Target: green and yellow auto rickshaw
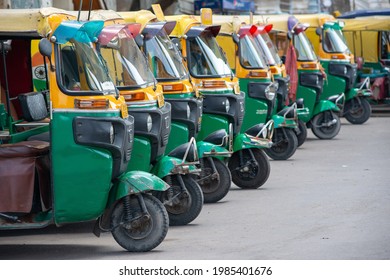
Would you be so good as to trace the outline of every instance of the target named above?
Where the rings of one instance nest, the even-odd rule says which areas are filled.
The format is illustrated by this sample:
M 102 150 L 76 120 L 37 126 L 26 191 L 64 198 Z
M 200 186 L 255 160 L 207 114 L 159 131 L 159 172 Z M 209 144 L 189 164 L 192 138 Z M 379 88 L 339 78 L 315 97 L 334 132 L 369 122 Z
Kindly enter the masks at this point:
M 370 80 L 370 88 L 372 92 L 371 100 L 371 104 L 386 104 L 390 103 L 390 22 L 390 16 L 374 16 L 367 16 L 348 18 L 343 16 L 339 17 L 346 24 L 343 29 L 343 33 L 346 39 L 348 46 L 354 53 L 358 67 L 357 84 L 361 83 L 368 79 Z
M 361 124 L 367 121 L 371 115 L 371 107 L 368 100 L 371 96 L 371 91 L 368 87 L 369 83 L 367 78 L 366 83 L 356 85 L 357 73 L 357 65 L 354 60 L 354 56 L 349 49 L 346 42 L 343 34 L 344 22 L 336 19 L 329 15 L 325 14 L 318 14 L 312 15 L 295 15 L 299 20 L 310 25 L 306 31 L 306 33 L 314 48 L 321 64 L 326 74 L 326 80 L 323 86 L 323 91 L 320 98 L 325 100 L 336 93 L 343 92 L 345 96 L 345 101 L 341 113 L 351 124 Z
M 217 37 L 217 41 L 226 54 L 230 66 L 239 80 L 240 89 L 245 92 L 245 115 L 241 129 L 241 132 L 245 132 L 249 128 L 259 123 L 265 123 L 272 119 L 274 126 L 274 132 L 272 138 L 273 145 L 269 148 L 264 150 L 269 157 L 275 160 L 287 160 L 294 154 L 298 146 L 298 141 L 295 132 L 298 120 L 296 110 L 297 107 L 295 103 L 278 111 L 276 91 L 277 93 L 278 83 L 274 82 L 272 74 L 259 45 L 255 42 L 255 37 L 259 32 L 259 27 L 255 25 L 249 25 L 241 22 L 238 18 L 234 18 L 230 21 L 226 23 L 226 16 L 213 17 L 213 22 L 221 25 L 221 30 Z
M 98 38 L 98 49 L 103 58 L 120 94 L 125 100 L 129 114 L 135 118 L 134 129 L 134 147 L 131 159 L 128 166 L 128 170 L 139 170 L 150 172 L 166 181 L 171 187 L 165 192 L 154 193 L 165 206 L 169 216 L 170 225 L 185 225 L 191 222 L 200 214 L 204 200 L 201 188 L 191 175 L 199 170 L 195 167 L 198 162 L 195 139 L 190 139 L 167 153 L 165 151 L 168 144 L 171 127 L 171 104 L 164 101 L 162 89 L 157 83 L 142 52 L 138 47 L 134 39 L 139 34 L 141 25 L 136 23 L 126 24 L 120 15 L 113 11 L 107 10 L 100 10 L 82 14 L 83 19 L 88 16 L 93 20 L 100 19 L 104 20 L 105 25 Z
M 168 16 L 164 17 L 169 21 L 177 21 L 176 25 L 170 36 L 180 43 L 181 51 L 192 81 L 196 89 L 203 97 L 203 107 L 202 128 L 196 139 L 207 141 L 207 136 L 216 131 L 223 129 L 231 135 L 232 150 L 233 154 L 228 160 L 228 165 L 232 176 L 232 180 L 239 188 L 258 188 L 266 182 L 270 173 L 270 166 L 268 158 L 262 149 L 269 148 L 272 144 L 273 124 L 272 120 L 265 124 L 259 123 L 249 128 L 243 133 L 241 132 L 245 111 L 245 93 L 240 90 L 237 78 L 229 67 L 226 57 L 217 42 L 216 37 L 220 30 L 221 25 L 211 25 L 211 9 L 202 9 L 203 18 L 202 23 L 193 16 L 186 15 Z
M 314 134 L 320 139 L 331 139 L 338 135 L 341 127 L 339 116 L 340 109 L 337 104 L 342 104 L 344 99 L 344 93 L 336 94 L 329 97 L 325 101 L 321 98 L 324 80 L 324 73 L 311 44 L 305 33 L 308 26 L 299 22 L 295 17 L 284 14 L 280 15 L 254 16 L 255 22 L 259 22 L 266 17 L 269 23 L 274 25 L 271 36 L 275 45 L 277 46 L 281 56 L 287 58 L 285 63 L 290 79 L 290 85 L 294 90 L 293 92 L 295 96 L 291 99 L 296 99 L 303 98 L 305 107 L 309 109 L 309 114 L 299 117 Z
M 117 91 L 94 45 L 103 26 L 104 21 L 82 22 L 63 10 L 48 8 L 37 10 L 0 10 L 0 38 L 2 58 L 1 84 L 6 110 L 6 122 L 2 125 L 0 135 L 0 230 L 39 228 L 54 224 L 59 225 L 96 220 L 94 232 L 98 237 L 101 232 L 110 231 L 120 246 L 129 251 L 150 251 L 164 240 L 167 233 L 169 222 L 167 213 L 162 203 L 152 195 L 151 191 L 166 191 L 169 187 L 164 181 L 144 171 L 127 171 L 127 166 L 132 154 L 134 138 L 134 118 L 128 115 L 126 103 Z M 32 46 L 37 42 L 43 65 L 32 64 Z M 34 84 L 44 87 L 34 92 L 33 76 L 46 82 Z
M 164 94 L 164 99 L 172 105 L 172 119 L 171 132 L 167 147 L 168 152 L 178 145 L 188 142 L 192 137 L 197 137 L 202 128 L 202 121 L 203 99 L 199 93 L 195 90 L 191 82 L 188 72 L 183 63 L 182 56 L 176 45 L 171 40 L 169 36 L 177 22 L 167 22 L 163 14 L 158 5 L 152 5 L 156 15 L 149 11 L 143 10 L 136 12 L 124 12 L 118 13 L 124 18 L 126 22 L 136 22 L 142 24 L 142 45 L 143 50 L 148 60 L 153 73 L 162 89 Z M 206 140 L 196 142 L 199 160 L 200 173 L 196 175 L 196 179 L 203 192 L 205 203 L 214 203 L 219 201 L 227 195 L 231 185 L 231 176 L 230 171 L 222 159 L 230 156 L 231 152 L 221 145 L 228 134 L 224 133 L 211 134 Z M 205 141 L 211 138 L 213 142 Z M 214 156 L 216 152 L 218 156 Z

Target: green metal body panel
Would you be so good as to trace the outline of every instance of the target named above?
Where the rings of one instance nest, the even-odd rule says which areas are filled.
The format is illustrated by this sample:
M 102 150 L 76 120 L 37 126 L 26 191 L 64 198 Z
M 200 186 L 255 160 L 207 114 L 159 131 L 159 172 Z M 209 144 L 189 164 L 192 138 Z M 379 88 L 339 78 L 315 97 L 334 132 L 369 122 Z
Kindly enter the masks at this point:
M 216 157 L 222 160 L 224 160 L 222 159 L 230 156 L 228 155 L 224 155 L 227 151 L 226 147 L 218 146 L 209 142 L 199 141 L 197 141 L 197 146 L 198 154 L 199 158 L 201 158 L 209 156 L 210 155 L 204 155 L 205 152 L 215 152 L 223 154 L 223 155 L 214 156 Z
M 189 131 L 187 125 L 172 120 L 171 125 L 171 131 L 168 140 L 168 144 L 167 144 L 165 153 L 168 153 L 180 145 L 189 142 Z
M 108 207 L 116 201 L 130 194 L 134 194 L 143 192 L 154 191 L 166 191 L 170 186 L 161 179 L 155 175 L 142 171 L 130 171 L 123 174 L 115 180 L 113 188 L 110 194 L 107 206 Z
M 307 122 L 311 119 L 311 114 L 309 108 L 308 108 L 305 106 L 306 107 L 297 109 L 297 113 L 298 119 L 299 119 L 306 123 Z
M 331 110 L 334 111 L 340 111 L 336 104 L 328 100 L 320 100 L 316 105 L 313 112 L 313 116 L 314 116 L 322 112 Z
M 271 82 L 267 79 L 254 79 L 240 78 L 239 81 L 240 89 L 245 92 L 245 114 L 241 130 L 242 134 L 248 129 L 253 126 L 260 123 L 266 123 L 268 119 L 267 113 L 268 107 L 266 103 L 261 100 L 249 97 L 247 90 L 249 82 Z
M 151 147 L 150 142 L 147 138 L 140 136 L 135 136 L 134 139 L 132 152 L 130 161 L 129 162 L 127 170 L 130 171 L 138 170 L 142 171 L 149 172 L 151 168 L 150 158 L 151 152 Z
M 197 141 L 201 141 L 202 140 L 210 134 L 215 131 L 220 129 L 224 129 L 228 132 L 229 123 L 228 119 L 225 117 L 220 115 L 208 114 L 203 113 L 202 118 L 202 128 L 197 137 Z
M 93 147 L 84 146 L 76 144 L 74 140 L 72 124 L 74 118 L 78 116 L 101 117 L 119 117 L 119 111 L 112 112 L 104 111 L 100 112 L 76 111 L 58 111 L 54 110 L 51 125 L 51 140 L 52 180 L 54 187 L 53 195 L 55 208 L 54 217 L 55 223 L 59 224 L 71 222 L 76 222 L 92 220 L 100 216 L 106 206 L 111 187 L 112 163 L 112 157 L 110 152 L 106 150 Z
M 290 119 L 286 119 L 285 117 L 277 115 L 272 115 L 272 119 L 274 122 L 274 126 L 275 130 L 277 128 L 283 127 L 292 128 L 296 128 L 297 126 L 297 122 L 296 124 L 295 120 Z
M 181 164 L 182 160 L 180 159 L 168 156 L 163 156 L 153 167 L 151 171 L 151 172 L 160 178 L 163 178 L 168 175 L 172 173 L 171 172 L 175 167 L 177 164 Z M 194 170 L 195 168 L 194 166 L 190 166 L 190 169 Z

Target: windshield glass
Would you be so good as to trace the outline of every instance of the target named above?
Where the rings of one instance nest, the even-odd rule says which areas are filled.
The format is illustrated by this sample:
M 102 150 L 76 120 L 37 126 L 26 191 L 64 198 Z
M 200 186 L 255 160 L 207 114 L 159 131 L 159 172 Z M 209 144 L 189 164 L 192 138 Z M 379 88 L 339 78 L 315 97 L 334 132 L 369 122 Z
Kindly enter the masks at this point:
M 148 56 L 149 65 L 153 73 L 157 80 L 172 80 L 187 79 L 188 75 L 187 71 L 183 63 L 181 55 L 176 47 L 172 42 L 167 34 L 155 36 L 149 40 L 146 41 L 145 45 L 145 49 Z
M 294 36 L 294 45 L 297 55 L 297 60 L 300 61 L 313 61 L 317 60 L 317 58 L 312 46 L 305 33 L 304 32 L 300 32 L 299 34 Z
M 149 68 L 143 53 L 141 52 L 134 39 L 130 37 L 122 30 L 118 34 L 118 36 L 114 37 L 107 46 L 101 46 L 101 53 L 115 82 L 115 85 L 119 88 L 136 88 L 150 86 L 155 84 L 155 79 Z
M 226 58 L 222 52 L 214 36 L 209 32 L 203 32 L 200 36 L 188 39 L 188 48 L 187 52 L 188 64 L 188 68 L 192 76 L 216 76 L 221 77 L 230 76 L 232 72 L 228 64 Z
M 277 50 L 271 39 L 268 34 L 269 33 L 265 33 L 261 34 L 258 34 L 255 38 L 255 40 L 258 45 L 262 51 L 268 63 L 268 65 L 279 65 L 282 63 Z
M 87 91 L 81 95 L 96 95 L 96 91 L 100 92 L 103 94 L 116 94 L 116 89 L 101 59 L 91 43 L 83 43 L 72 40 L 64 44 L 59 44 L 60 50 L 59 54 L 61 77 L 60 82 L 68 91 Z M 89 92 L 93 91 L 95 92 L 89 94 Z
M 324 51 L 330 53 L 350 53 L 348 47 L 345 42 L 344 37 L 341 30 L 337 30 L 330 28 L 324 30 L 323 35 L 323 41 L 322 43 Z
M 267 67 L 266 61 L 264 59 L 263 54 L 262 52 L 254 41 L 252 37 L 248 36 L 243 36 L 245 37 L 240 38 L 239 44 L 240 60 L 241 65 L 245 68 L 250 68 L 254 69 L 265 68 Z

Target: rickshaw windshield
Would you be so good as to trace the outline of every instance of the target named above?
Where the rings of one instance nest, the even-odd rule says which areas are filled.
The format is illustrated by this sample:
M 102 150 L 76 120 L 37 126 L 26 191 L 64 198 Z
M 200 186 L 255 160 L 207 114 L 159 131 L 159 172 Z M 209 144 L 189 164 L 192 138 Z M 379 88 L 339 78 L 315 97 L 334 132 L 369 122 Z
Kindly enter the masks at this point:
M 349 54 L 350 52 L 347 45 L 346 45 L 344 37 L 341 30 L 337 30 L 330 28 L 328 28 L 323 31 L 323 36 L 322 45 L 325 52 L 332 53 L 345 53 Z
M 145 46 L 148 57 L 149 63 L 153 73 L 157 80 L 173 80 L 188 79 L 188 73 L 184 66 L 182 61 L 182 57 L 176 47 L 172 42 L 169 37 L 165 34 L 161 35 L 159 34 L 150 39 L 146 41 Z
M 264 59 L 262 51 L 261 51 L 256 43 L 255 43 L 253 38 L 249 36 L 245 36 L 240 39 L 239 43 L 240 61 L 241 65 L 245 68 L 257 69 L 262 68 L 266 68 L 267 66 L 266 62 Z
M 297 60 L 300 61 L 316 61 L 317 59 L 316 55 L 311 44 L 309 40 L 304 32 L 300 32 L 299 34 L 294 36 L 294 46 L 297 53 Z
M 279 65 L 282 63 L 277 51 L 277 50 L 270 37 L 267 32 L 262 34 L 259 34 L 255 36 L 255 41 L 259 46 L 267 60 L 269 66 L 270 65 Z
M 101 53 L 109 69 L 111 77 L 113 77 L 115 84 L 119 89 L 130 88 L 136 88 L 153 85 L 155 84 L 155 78 L 150 70 L 143 54 L 137 45 L 134 39 L 130 37 L 122 30 L 110 42 L 107 46 L 101 46 Z
M 188 57 L 188 66 L 190 73 L 194 76 L 208 76 L 221 77 L 230 76 L 232 73 L 226 58 L 222 52 L 214 36 L 209 32 L 203 32 L 200 36 L 188 39 L 189 44 L 188 45 L 187 55 Z
M 59 61 L 61 66 L 60 68 L 60 82 L 67 91 L 77 91 L 78 96 L 82 90 L 83 91 L 82 95 L 97 95 L 98 92 L 103 95 L 112 94 L 116 94 L 116 89 L 101 59 L 91 43 L 83 43 L 72 39 L 64 44 L 59 44 Z

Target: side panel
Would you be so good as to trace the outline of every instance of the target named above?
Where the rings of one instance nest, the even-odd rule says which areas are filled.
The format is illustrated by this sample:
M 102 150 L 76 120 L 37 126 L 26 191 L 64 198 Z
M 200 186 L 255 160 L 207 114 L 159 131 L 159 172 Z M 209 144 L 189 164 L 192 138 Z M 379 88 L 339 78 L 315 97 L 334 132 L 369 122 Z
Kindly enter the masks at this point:
M 208 114 L 203 114 L 202 119 L 202 128 L 197 137 L 197 140 L 201 141 L 202 140 L 211 133 L 215 131 L 220 129 L 224 129 L 228 132 L 229 123 L 228 119 L 225 117 L 216 115 Z
M 132 155 L 127 169 L 128 171 L 137 170 L 146 171 L 146 172 L 150 171 L 151 165 L 150 161 L 151 149 L 150 141 L 144 137 L 136 136 L 135 135 L 134 140 Z
M 105 150 L 76 144 L 74 140 L 72 124 L 73 118 L 77 116 L 104 117 L 111 117 L 113 113 L 107 113 L 101 114 L 89 112 L 53 111 L 53 118 L 51 124 L 52 176 L 54 187 L 54 198 L 55 208 L 54 219 L 57 224 L 92 220 L 99 216 L 103 211 L 106 205 L 109 191 L 111 187 L 112 163 L 113 163 L 111 153 Z
M 179 122 L 172 122 L 171 125 L 171 131 L 169 137 L 168 144 L 166 148 L 166 154 L 167 154 L 175 148 L 182 144 L 189 142 L 189 131 L 186 125 L 178 123 Z

